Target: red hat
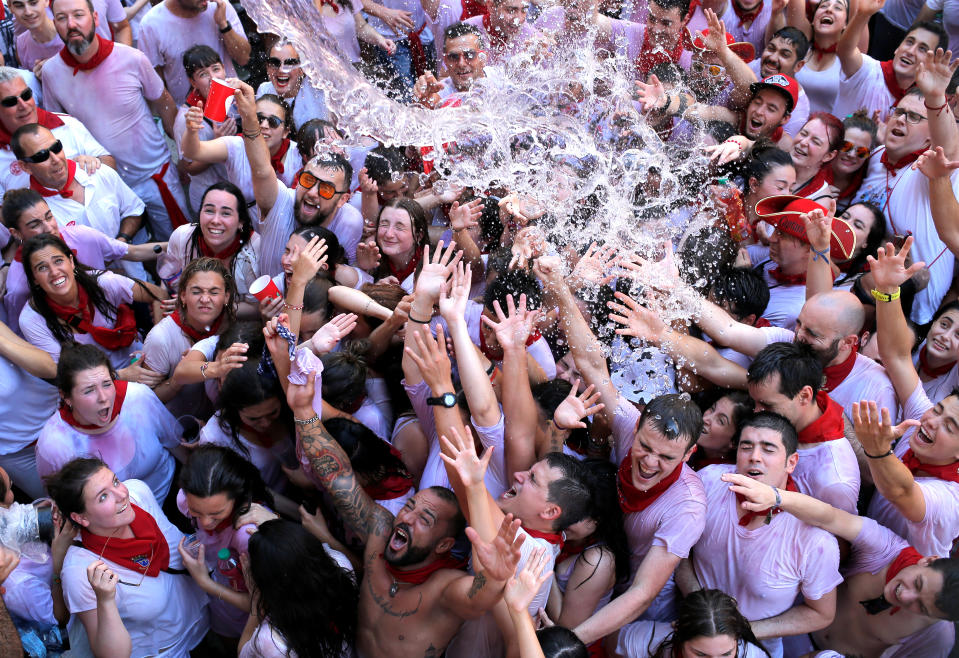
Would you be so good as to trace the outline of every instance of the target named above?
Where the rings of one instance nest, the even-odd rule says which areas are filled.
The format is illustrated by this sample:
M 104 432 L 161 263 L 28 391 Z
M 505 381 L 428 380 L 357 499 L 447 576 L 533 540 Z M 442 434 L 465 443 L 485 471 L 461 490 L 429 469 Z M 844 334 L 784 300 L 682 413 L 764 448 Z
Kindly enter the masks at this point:
M 736 42 L 734 37 L 727 32 L 726 35 L 726 43 L 730 50 L 747 63 L 751 62 L 755 57 L 755 48 L 751 43 L 745 42 Z M 692 33 L 687 26 L 687 42 L 696 50 L 702 52 L 708 50 L 703 37 L 708 36 L 709 32 L 708 28 L 700 31 L 701 36 L 692 37 Z
M 756 215 L 782 232 L 792 236 L 807 244 L 809 242 L 801 215 L 820 210 L 828 214 L 826 208 L 809 199 L 792 195 L 777 195 L 764 198 L 756 204 Z M 850 259 L 855 248 L 856 236 L 849 224 L 841 219 L 833 218 L 831 228 L 830 254 L 834 262 L 841 262 Z
M 800 90 L 800 85 L 795 79 L 787 75 L 778 73 L 769 76 L 760 81 L 750 85 L 750 90 L 754 96 L 760 89 L 769 88 L 775 89 L 785 95 L 789 104 L 787 108 L 787 112 L 791 113 L 798 103 L 798 98 Z

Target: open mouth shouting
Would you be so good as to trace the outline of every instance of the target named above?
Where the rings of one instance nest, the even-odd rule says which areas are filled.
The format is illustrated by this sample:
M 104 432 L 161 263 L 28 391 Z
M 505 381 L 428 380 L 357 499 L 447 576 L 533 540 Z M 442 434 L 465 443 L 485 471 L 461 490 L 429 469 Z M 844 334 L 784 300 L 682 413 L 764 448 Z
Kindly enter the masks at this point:
M 410 545 L 411 539 L 410 529 L 408 525 L 404 523 L 399 523 L 394 529 L 389 541 L 388 546 L 389 550 L 394 554 L 400 553 Z

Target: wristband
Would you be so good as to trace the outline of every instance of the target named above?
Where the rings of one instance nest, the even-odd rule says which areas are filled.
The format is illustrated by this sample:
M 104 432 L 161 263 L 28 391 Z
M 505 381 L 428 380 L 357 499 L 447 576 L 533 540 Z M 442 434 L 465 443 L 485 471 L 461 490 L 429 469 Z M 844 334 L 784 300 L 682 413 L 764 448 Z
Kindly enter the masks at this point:
M 153 253 L 158 254 L 162 253 L 163 249 L 159 244 L 155 244 L 153 248 Z
M 301 311 L 305 308 L 303 304 L 297 305 L 292 305 L 284 303 L 284 309 L 288 310 Z
M 243 137 L 250 140 L 254 140 L 258 138 L 261 134 L 261 130 L 257 130 L 255 133 L 251 133 L 243 132 Z
M 302 420 L 294 418 L 294 423 L 299 426 L 305 426 L 310 425 L 316 423 L 319 419 L 319 415 L 314 413 L 314 416 L 308 419 Z
M 666 94 L 665 97 L 665 103 L 659 110 L 664 112 L 668 111 L 668 109 L 672 102 L 672 97 L 670 94 Z
M 829 261 L 829 248 L 820 251 L 811 246 L 810 247 L 813 252 L 813 261 L 815 262 L 821 258 L 828 263 Z
M 782 505 L 782 500 L 781 495 L 778 488 L 774 487 L 775 498 L 775 502 L 774 509 L 781 509 Z
M 732 143 L 738 146 L 741 151 L 745 151 L 745 147 L 743 143 L 742 143 L 735 137 L 731 137 L 724 141 L 724 143 Z
M 941 113 L 947 106 L 949 102 L 945 102 L 939 106 L 929 106 L 924 99 L 924 105 L 928 110 L 937 112 L 936 113 L 937 118 Z
M 133 236 L 129 235 L 130 234 L 123 232 L 121 232 L 117 234 L 115 239 L 119 240 L 123 240 L 127 242 L 132 242 L 133 238 Z
M 426 320 L 422 320 L 414 318 L 411 314 L 408 314 L 407 317 L 409 321 L 419 324 L 428 325 L 431 323 L 432 317 Z
M 206 372 L 210 365 L 209 361 L 203 363 L 200 367 L 200 372 L 201 376 L 205 381 L 207 378 Z
M 230 32 L 233 28 L 231 24 L 227 23 L 224 27 L 219 28 L 219 33 L 224 34 Z
M 894 455 L 894 451 L 890 448 L 887 452 L 879 455 L 874 455 L 870 454 L 863 449 L 863 453 L 867 458 L 874 459 L 882 459 L 892 455 Z
M 871 294 L 876 301 L 885 302 L 890 302 L 900 298 L 901 294 L 901 288 L 897 287 L 896 291 L 890 294 L 884 293 L 875 288 L 871 290 Z
M 490 362 L 490 367 L 486 370 L 486 374 L 489 376 L 493 375 L 496 369 L 496 365 L 495 362 Z
M 554 418 L 550 418 L 550 421 L 556 429 L 563 431 L 572 431 L 573 428 L 568 428 L 560 426 L 555 420 Z

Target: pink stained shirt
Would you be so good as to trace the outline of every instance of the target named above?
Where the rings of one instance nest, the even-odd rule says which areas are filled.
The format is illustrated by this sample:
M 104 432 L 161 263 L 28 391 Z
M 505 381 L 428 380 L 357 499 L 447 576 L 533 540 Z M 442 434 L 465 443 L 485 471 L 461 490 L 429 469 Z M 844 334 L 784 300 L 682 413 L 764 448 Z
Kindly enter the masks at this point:
M 708 512 L 705 529 L 693 552 L 692 565 L 702 587 L 719 589 L 736 598 L 741 614 L 753 621 L 778 615 L 793 607 L 798 594 L 810 600 L 818 600 L 835 589 L 842 581 L 839 571 L 839 551 L 836 539 L 824 530 L 805 524 L 789 514 L 774 515 L 770 524 L 751 530 L 739 525 L 736 497 L 719 477 L 724 473 L 735 472 L 735 465 L 712 465 L 699 472 L 706 494 Z M 763 642 L 774 658 L 782 657 L 782 643 L 778 637 Z
M 894 561 L 900 552 L 909 545 L 907 541 L 892 531 L 868 517 L 863 517 L 863 526 L 851 546 L 851 555 L 849 560 L 842 570 L 843 575 L 847 578 L 864 573 L 876 574 Z
M 762 9 L 759 14 L 752 22 L 748 28 L 744 27 L 741 21 L 735 12 L 733 5 L 734 0 L 728 0 L 726 10 L 720 18 L 724 23 L 728 34 L 732 35 L 737 42 L 747 42 L 753 45 L 757 55 L 762 53 L 765 47 L 766 41 L 765 35 L 767 26 L 772 18 L 772 2 L 764 2 Z
M 170 377 L 186 352 L 192 349 L 193 342 L 173 320 L 169 315 L 154 326 L 146 336 L 143 347 L 145 367 Z M 191 415 L 201 419 L 207 419 L 212 412 L 212 406 L 205 393 L 204 384 L 201 382 L 182 386 L 178 394 L 164 405 L 175 416 Z
M 38 42 L 29 31 L 24 31 L 16 37 L 16 48 L 21 67 L 32 72 L 37 62 L 48 59 L 58 54 L 64 45 L 58 34 L 54 34 L 52 39 L 44 43 Z
M 802 284 L 782 284 L 771 276 L 769 272 L 778 266 L 775 262 L 769 259 L 768 248 L 756 245 L 746 248 L 754 267 L 762 266 L 761 272 L 769 288 L 770 298 L 766 309 L 762 317 L 768 320 L 771 325 L 792 331 L 795 327 L 796 320 L 806 300 L 806 286 Z
M 860 485 L 860 471 L 856 455 L 850 443 L 844 438 L 816 443 L 812 447 L 796 450 L 800 458 L 792 475 L 800 491 L 838 508 L 853 514 L 857 514 L 857 504 Z

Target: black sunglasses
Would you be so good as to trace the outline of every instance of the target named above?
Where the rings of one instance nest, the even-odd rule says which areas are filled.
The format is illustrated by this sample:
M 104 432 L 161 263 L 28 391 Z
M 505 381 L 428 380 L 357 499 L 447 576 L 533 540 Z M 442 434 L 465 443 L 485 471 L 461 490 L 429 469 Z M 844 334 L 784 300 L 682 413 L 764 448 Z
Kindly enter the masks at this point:
M 33 91 L 28 87 L 22 91 L 19 95 L 13 95 L 0 99 L 0 106 L 10 108 L 14 107 L 18 104 L 18 100 L 22 100 L 26 102 L 30 101 L 33 96 Z
M 257 120 L 259 124 L 266 120 L 270 128 L 275 129 L 283 125 L 284 121 L 278 117 L 273 115 L 269 115 L 261 113 L 257 113 Z
M 30 163 L 37 164 L 42 163 L 48 160 L 51 154 L 60 154 L 63 150 L 63 145 L 61 141 L 57 140 L 47 148 L 39 151 L 29 156 L 25 156 L 23 160 Z
M 275 57 L 269 57 L 266 61 L 266 65 L 274 68 L 287 67 L 293 68 L 300 66 L 301 62 L 300 58 L 290 58 L 281 60 Z

